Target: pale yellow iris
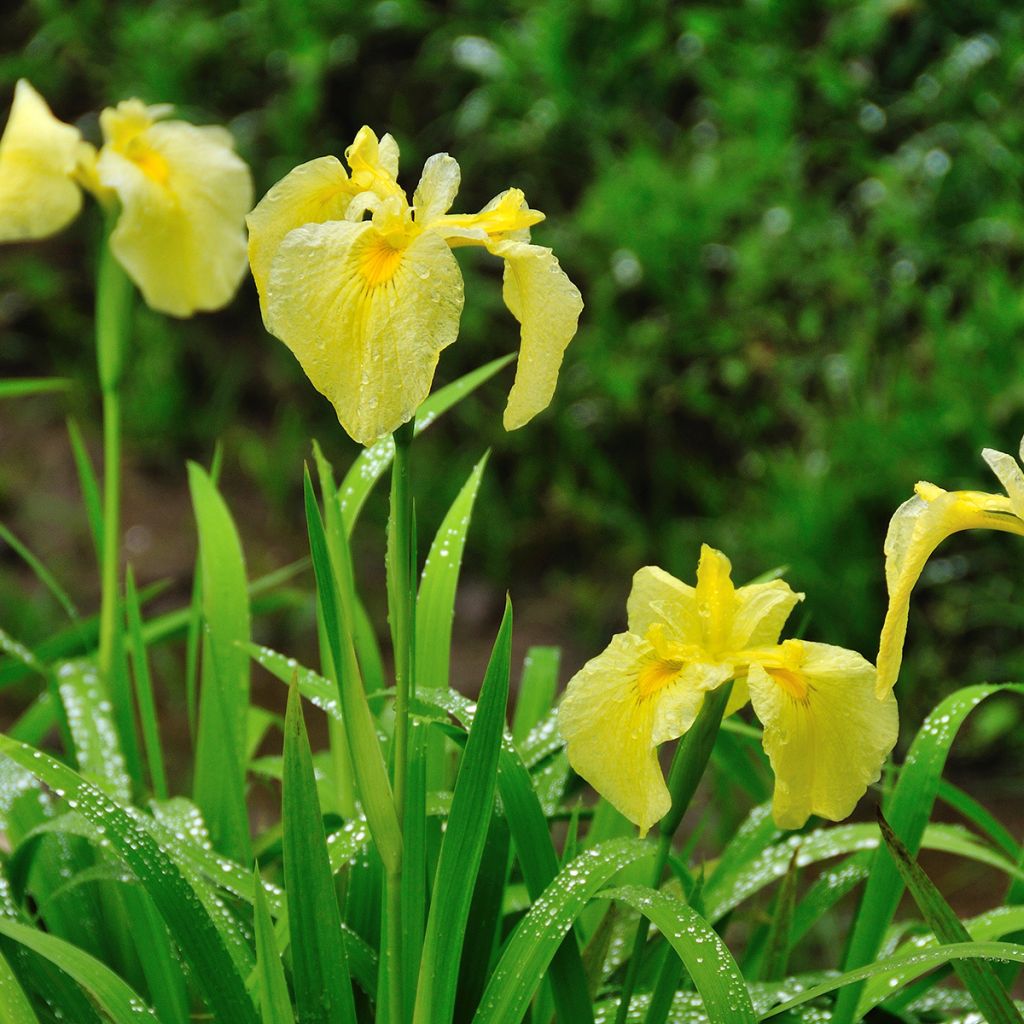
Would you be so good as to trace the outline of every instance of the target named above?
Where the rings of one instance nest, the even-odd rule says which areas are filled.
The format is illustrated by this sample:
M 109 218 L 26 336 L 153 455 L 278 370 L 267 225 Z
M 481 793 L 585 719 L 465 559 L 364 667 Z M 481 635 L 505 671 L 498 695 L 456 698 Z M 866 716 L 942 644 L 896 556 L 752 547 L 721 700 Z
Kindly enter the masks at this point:
M 521 426 L 550 403 L 565 349 L 576 330 L 583 301 L 549 249 L 529 243 L 529 229 L 544 217 L 529 207 L 518 188 L 503 192 L 477 214 L 448 214 L 461 180 L 457 162 L 445 153 L 428 159 L 411 203 L 397 182 L 398 148 L 390 135 L 379 139 L 365 126 L 345 153 L 350 172 L 333 156 L 322 157 L 297 167 L 271 189 L 249 217 L 249 257 L 267 329 L 289 346 L 314 386 L 332 402 L 342 425 L 355 440 L 368 445 L 410 419 L 429 392 L 440 352 L 456 339 L 463 303 L 463 281 L 451 249 L 469 245 L 482 246 L 505 261 L 503 300 L 521 325 L 521 347 L 515 382 L 504 414 L 506 430 Z
M 1024 535 L 1024 475 L 1019 464 L 1008 454 L 985 448 L 981 454 L 1005 489 L 1006 494 L 966 491 L 949 492 L 928 482 L 919 482 L 915 488 L 915 495 L 901 505 L 891 519 L 884 547 L 889 604 L 881 634 L 878 658 L 877 694 L 882 697 L 891 691 L 898 677 L 907 627 L 911 593 L 929 557 L 946 537 L 962 530 L 986 528 Z
M 244 218 L 253 201 L 250 170 L 234 151 L 230 133 L 218 127 L 201 127 L 166 118 L 174 109 L 130 100 L 103 111 L 100 120 L 105 143 L 99 151 L 81 140 L 78 130 L 57 120 L 27 82 L 18 82 L 11 115 L 0 144 L 0 241 L 45 237 L 66 225 L 81 207 L 81 186 L 90 190 L 104 205 L 117 207 L 117 220 L 109 242 L 115 255 L 152 309 L 178 316 L 220 308 L 232 298 L 245 272 L 247 259 Z
M 749 701 L 764 727 L 763 743 L 776 777 L 772 811 L 780 827 L 797 828 L 813 813 L 836 821 L 848 815 L 871 782 L 876 780 L 897 736 L 897 709 L 892 695 L 879 702 L 873 694 L 875 670 L 861 655 L 838 647 L 798 640 L 779 641 L 779 634 L 795 604 L 803 598 L 781 580 L 735 588 L 730 563 L 722 553 L 704 545 L 694 588 L 653 566 L 637 571 L 628 603 L 628 631 L 615 636 L 606 650 L 586 664 L 570 681 L 558 715 L 571 766 L 644 833 L 670 809 L 671 801 L 657 756 L 657 746 L 683 734 L 693 725 L 706 693 L 735 679 L 727 715 Z

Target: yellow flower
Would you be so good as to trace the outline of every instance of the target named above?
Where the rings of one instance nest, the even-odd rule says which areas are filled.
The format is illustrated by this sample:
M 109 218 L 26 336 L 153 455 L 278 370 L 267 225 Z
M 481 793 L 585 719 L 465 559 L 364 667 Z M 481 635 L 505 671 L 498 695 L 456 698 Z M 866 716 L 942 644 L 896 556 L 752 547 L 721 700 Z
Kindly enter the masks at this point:
M 409 420 L 429 392 L 440 351 L 456 339 L 463 302 L 463 281 L 451 249 L 464 245 L 482 246 L 505 261 L 503 300 L 521 325 L 521 348 L 516 378 L 504 415 L 506 430 L 521 426 L 550 403 L 565 348 L 574 334 L 582 307 L 580 294 L 561 269 L 550 249 L 529 243 L 529 229 L 544 216 L 529 208 L 521 191 L 509 188 L 476 214 L 448 215 L 461 179 L 457 162 L 445 153 L 429 158 L 411 202 L 397 182 L 398 148 L 389 134 L 380 139 L 365 126 L 345 154 L 351 174 L 333 156 L 322 157 L 297 167 L 271 189 L 248 218 L 250 261 L 267 329 L 290 347 L 315 387 L 333 403 L 343 428 L 356 440 L 367 445 Z
M 898 508 L 890 522 L 884 546 L 886 575 L 889 603 L 880 638 L 876 692 L 880 698 L 891 692 L 899 673 L 907 626 L 910 596 L 926 562 L 941 541 L 953 533 L 969 529 L 986 528 L 1024 535 L 1024 473 L 1011 455 L 984 448 L 982 455 L 1005 489 L 1006 494 L 966 491 L 949 492 L 923 480 L 915 486 L 915 495 Z M 1024 459 L 1023 441 L 1020 455 Z
M 9 119 L 0 143 L 0 243 L 43 238 L 60 230 L 76 216 L 81 206 L 81 191 L 72 176 L 77 163 L 80 141 L 79 130 L 56 119 L 46 103 L 26 80 L 18 80 Z
M 657 757 L 657 746 L 686 732 L 695 720 L 706 693 L 734 678 L 734 690 L 726 715 L 750 701 L 764 726 L 763 744 L 777 776 L 772 811 L 780 827 L 797 828 L 813 813 L 836 821 L 848 815 L 868 785 L 876 779 L 898 733 L 895 699 L 875 700 L 873 667 L 856 653 L 828 645 L 795 640 L 777 641 L 791 610 L 803 597 L 780 580 L 734 588 L 729 561 L 722 553 L 704 545 L 693 588 L 653 566 L 637 571 L 628 603 L 628 631 L 615 636 L 604 652 L 587 663 L 570 681 L 559 712 L 559 724 L 573 769 L 645 833 L 672 805 Z
M 117 204 L 117 220 L 109 242 L 116 257 L 152 309 L 178 316 L 219 308 L 229 302 L 244 275 L 247 260 L 244 219 L 253 199 L 249 169 L 233 150 L 231 134 L 218 127 L 199 127 L 180 121 L 164 120 L 174 109 L 167 105 L 148 107 L 134 99 L 103 111 L 100 120 L 105 142 L 99 152 L 81 140 L 78 130 L 57 120 L 28 82 L 20 81 L 0 147 L 0 241 L 43 237 L 65 226 L 81 208 L 81 185 L 93 192 L 104 205 Z

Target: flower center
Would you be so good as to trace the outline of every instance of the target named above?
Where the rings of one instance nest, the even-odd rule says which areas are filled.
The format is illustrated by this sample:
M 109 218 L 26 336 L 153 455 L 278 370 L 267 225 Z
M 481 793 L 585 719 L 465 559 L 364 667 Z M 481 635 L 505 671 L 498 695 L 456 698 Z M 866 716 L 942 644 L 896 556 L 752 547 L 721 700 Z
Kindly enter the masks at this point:
M 166 186 L 169 179 L 169 170 L 167 162 L 164 157 L 152 150 L 133 147 L 135 151 L 130 153 L 129 158 L 149 179 L 162 186 Z
M 673 660 L 666 660 L 655 657 L 645 662 L 637 677 L 637 686 L 638 696 L 642 700 L 652 696 L 673 681 L 684 666 L 683 661 Z
M 360 266 L 360 270 L 367 284 L 371 288 L 387 283 L 395 274 L 402 260 L 403 250 L 392 246 L 384 237 L 376 237 L 370 243 L 365 251 Z
M 779 667 L 777 668 L 766 668 L 767 672 L 784 691 L 795 700 L 802 702 L 807 699 L 808 687 L 801 674 L 791 669 Z

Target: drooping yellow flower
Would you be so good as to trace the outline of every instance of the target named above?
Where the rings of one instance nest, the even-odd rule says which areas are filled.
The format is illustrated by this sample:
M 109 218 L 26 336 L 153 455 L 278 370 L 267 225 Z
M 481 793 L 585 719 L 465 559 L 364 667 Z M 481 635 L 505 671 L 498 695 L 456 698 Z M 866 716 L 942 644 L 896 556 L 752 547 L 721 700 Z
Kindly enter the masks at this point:
M 587 663 L 570 681 L 559 711 L 559 724 L 573 769 L 645 833 L 672 805 L 657 757 L 657 746 L 686 732 L 695 720 L 706 693 L 734 678 L 734 690 L 726 715 L 749 701 L 764 725 L 763 743 L 776 777 L 772 812 L 780 827 L 797 828 L 813 813 L 836 821 L 848 815 L 869 784 L 877 779 L 898 734 L 895 698 L 877 701 L 873 693 L 875 669 L 857 653 L 828 645 L 797 640 L 778 641 L 784 623 L 801 596 L 780 580 L 735 588 L 730 563 L 722 553 L 704 545 L 693 588 L 653 566 L 637 571 L 628 603 L 628 631 L 615 636 L 604 652 Z
M 128 100 L 101 113 L 104 144 L 99 151 L 81 140 L 78 130 L 57 120 L 28 82 L 18 82 L 12 112 L 0 144 L 0 241 L 41 238 L 64 227 L 80 210 L 83 185 L 106 206 L 116 204 L 117 220 L 109 241 L 116 257 L 152 309 L 178 316 L 220 308 L 232 298 L 244 274 L 247 260 L 244 218 L 253 201 L 251 178 L 246 164 L 235 154 L 230 133 L 218 127 L 200 127 L 166 118 L 174 109 L 167 105 L 147 107 L 138 100 Z
M 410 419 L 428 394 L 440 352 L 456 339 L 463 302 L 463 282 L 452 248 L 479 245 L 505 261 L 503 300 L 521 325 L 521 347 L 516 377 L 503 418 L 507 430 L 523 425 L 550 402 L 565 349 L 576 330 L 583 301 L 549 249 L 529 243 L 529 231 L 544 215 L 529 208 L 521 191 L 509 188 L 476 214 L 449 215 L 461 179 L 457 162 L 445 153 L 429 158 L 411 202 L 397 182 L 398 147 L 388 134 L 381 139 L 364 126 L 346 153 L 350 174 L 335 157 L 322 157 L 297 167 L 271 189 L 248 218 L 250 261 L 267 329 L 290 347 L 315 387 L 333 403 L 342 426 L 357 441 L 368 445 Z
M 878 670 L 876 692 L 880 698 L 891 691 L 898 677 L 907 627 L 911 593 L 928 559 L 940 543 L 951 534 L 968 529 L 986 528 L 1024 535 L 1024 475 L 1019 464 L 1009 454 L 984 448 L 982 455 L 1005 489 L 1006 494 L 966 491 L 949 492 L 923 480 L 915 486 L 915 495 L 899 507 L 891 519 L 884 546 L 886 575 L 889 603 L 881 634 L 877 665 Z M 1020 457 L 1024 460 L 1024 445 L 1022 441 Z
M 43 238 L 60 230 L 76 216 L 82 204 L 81 190 L 73 177 L 81 140 L 79 130 L 56 119 L 44 100 L 26 80 L 18 80 L 9 119 L 0 143 L 0 243 Z

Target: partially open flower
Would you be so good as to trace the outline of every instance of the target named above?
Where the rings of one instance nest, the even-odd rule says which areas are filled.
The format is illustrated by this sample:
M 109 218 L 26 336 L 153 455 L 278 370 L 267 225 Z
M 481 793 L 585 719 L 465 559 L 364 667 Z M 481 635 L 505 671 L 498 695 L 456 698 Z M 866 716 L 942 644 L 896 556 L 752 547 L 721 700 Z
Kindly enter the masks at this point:
M 297 167 L 271 189 L 249 217 L 251 264 L 267 329 L 291 348 L 314 386 L 332 402 L 342 425 L 355 440 L 368 445 L 410 419 L 429 392 L 440 351 L 456 340 L 463 303 L 463 281 L 452 248 L 477 244 L 505 261 L 504 301 L 521 325 L 521 348 L 516 378 L 504 416 L 506 430 L 522 426 L 551 401 L 564 351 L 575 332 L 583 301 L 549 249 L 529 243 L 529 231 L 544 215 L 529 208 L 521 191 L 509 188 L 476 214 L 448 215 L 460 182 L 459 164 L 445 153 L 428 159 L 411 205 L 397 181 L 398 148 L 391 136 L 380 138 L 364 126 L 346 153 L 350 175 L 335 157 L 325 156 Z
M 881 702 L 873 694 L 875 671 L 859 654 L 842 648 L 799 640 L 777 641 L 790 611 L 802 597 L 780 580 L 734 588 L 728 558 L 706 545 L 702 548 L 695 589 L 653 566 L 637 571 L 628 603 L 628 631 L 615 636 L 604 652 L 587 663 L 570 681 L 558 714 L 571 766 L 643 832 L 668 812 L 672 802 L 657 757 L 657 746 L 686 732 L 694 722 L 706 694 L 734 678 L 734 691 L 726 715 L 750 701 L 764 728 L 763 743 L 776 777 L 772 814 L 781 827 L 799 828 L 812 813 L 837 821 L 847 816 L 879 772 L 898 735 L 897 708 L 891 693 Z

